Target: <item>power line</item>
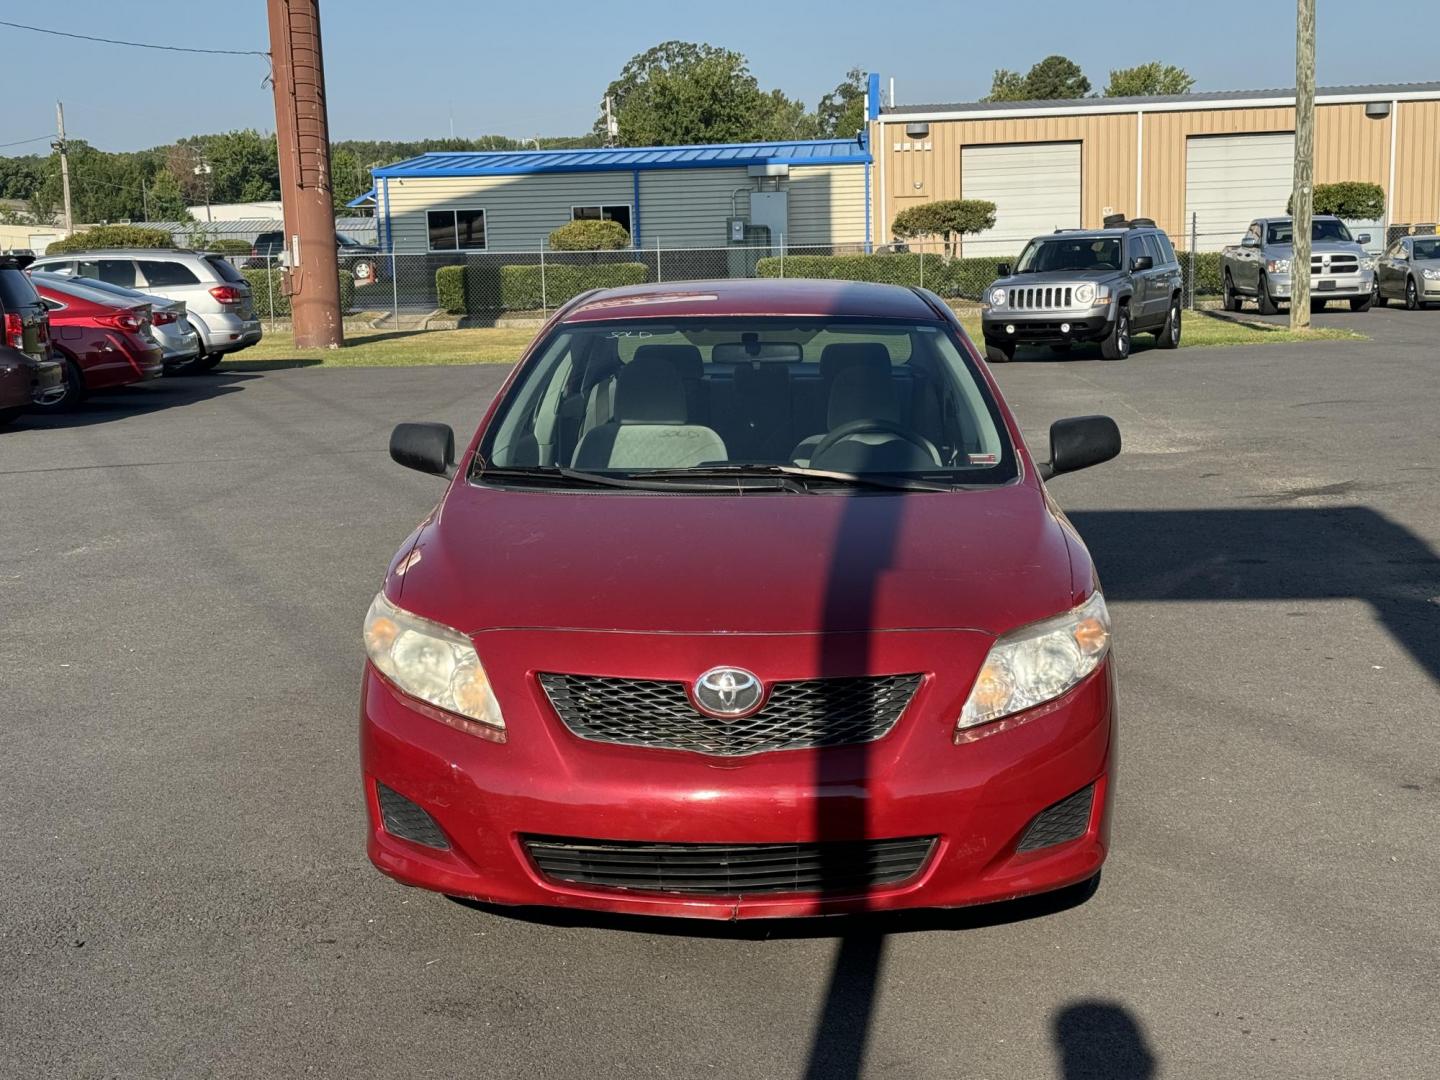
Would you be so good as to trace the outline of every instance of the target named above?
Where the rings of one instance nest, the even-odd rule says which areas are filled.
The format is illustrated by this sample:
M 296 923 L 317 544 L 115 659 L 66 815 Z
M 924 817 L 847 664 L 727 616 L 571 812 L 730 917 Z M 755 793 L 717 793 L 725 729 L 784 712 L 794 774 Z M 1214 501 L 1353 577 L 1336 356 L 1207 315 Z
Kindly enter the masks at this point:
M 0 143 L 0 148 L 4 148 L 42 141 L 52 139 L 53 135 L 48 134 L 27 139 L 17 140 L 12 142 Z
M 106 44 L 166 51 L 216 55 L 254 55 L 269 58 L 269 52 L 258 50 L 244 50 L 210 49 L 162 45 L 121 40 L 61 31 L 0 20 L 0 25 L 45 34 Z

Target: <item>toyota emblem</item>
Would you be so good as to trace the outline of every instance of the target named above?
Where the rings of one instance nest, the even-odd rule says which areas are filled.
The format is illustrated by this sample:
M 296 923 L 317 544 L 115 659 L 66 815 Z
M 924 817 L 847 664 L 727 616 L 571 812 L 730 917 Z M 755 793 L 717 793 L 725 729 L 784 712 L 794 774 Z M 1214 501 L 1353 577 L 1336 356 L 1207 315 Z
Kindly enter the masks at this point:
M 717 667 L 704 672 L 694 683 L 692 694 L 695 705 L 704 714 L 722 720 L 739 719 L 756 713 L 763 703 L 764 693 L 760 680 L 748 670 L 730 667 Z

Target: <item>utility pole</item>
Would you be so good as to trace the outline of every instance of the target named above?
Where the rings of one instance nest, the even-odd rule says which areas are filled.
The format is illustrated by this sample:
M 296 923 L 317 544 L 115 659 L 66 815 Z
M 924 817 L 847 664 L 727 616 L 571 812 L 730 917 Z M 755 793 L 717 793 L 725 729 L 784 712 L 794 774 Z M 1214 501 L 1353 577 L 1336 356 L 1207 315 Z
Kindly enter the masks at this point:
M 203 178 L 207 219 L 207 224 L 213 223 L 212 210 L 211 204 L 212 200 L 211 177 L 213 170 L 211 165 L 203 159 L 192 169 L 193 173 Z
M 63 224 L 67 236 L 73 232 L 73 222 L 67 146 L 64 119 L 63 103 L 57 100 L 56 107 L 58 139 L 52 146 L 59 154 L 61 167 L 63 202 Z
M 147 182 L 142 178 L 141 182 L 142 196 L 142 218 L 147 224 L 149 220 L 148 201 L 148 191 Z
M 284 292 L 291 297 L 295 346 L 335 348 L 343 344 L 333 207 L 320 19 L 317 0 L 267 0 L 281 190 L 288 260 L 284 273 Z
M 1291 298 L 1290 325 L 1294 330 L 1308 329 L 1310 325 L 1310 290 L 1313 206 L 1314 117 L 1316 31 L 1316 0 L 1297 0 L 1296 63 L 1296 120 L 1292 222 Z
M 607 94 L 604 99 L 604 105 L 606 121 L 606 133 L 605 146 L 614 147 L 618 133 L 618 122 L 613 118 L 612 97 Z

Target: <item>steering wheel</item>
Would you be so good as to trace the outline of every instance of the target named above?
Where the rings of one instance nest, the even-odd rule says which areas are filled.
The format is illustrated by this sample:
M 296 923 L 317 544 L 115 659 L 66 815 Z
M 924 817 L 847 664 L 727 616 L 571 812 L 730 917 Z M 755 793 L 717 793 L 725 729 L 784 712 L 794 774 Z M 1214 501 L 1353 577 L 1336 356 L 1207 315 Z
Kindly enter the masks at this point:
M 810 457 L 811 467 L 817 467 L 817 463 L 827 452 L 846 439 L 865 434 L 881 434 L 893 436 L 916 447 L 938 464 L 941 458 L 936 447 L 925 437 L 891 421 L 875 418 L 860 418 L 841 425 L 828 433 L 815 448 Z

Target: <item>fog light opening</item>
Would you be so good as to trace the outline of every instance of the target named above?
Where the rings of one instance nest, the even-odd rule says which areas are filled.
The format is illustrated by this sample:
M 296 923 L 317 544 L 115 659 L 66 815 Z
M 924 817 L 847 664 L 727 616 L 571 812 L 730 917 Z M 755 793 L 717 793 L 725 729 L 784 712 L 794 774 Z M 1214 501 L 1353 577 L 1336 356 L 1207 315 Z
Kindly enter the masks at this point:
M 1013 335 L 1015 332 L 1015 324 L 1006 324 L 1005 329 L 1006 333 Z
M 1071 325 L 1067 322 L 1061 324 L 1060 328 L 1061 332 L 1065 334 L 1069 334 L 1071 329 Z
M 377 781 L 376 792 L 381 814 L 382 825 L 386 833 L 420 845 L 441 850 L 448 850 L 450 846 L 444 833 L 438 824 L 422 807 Z

